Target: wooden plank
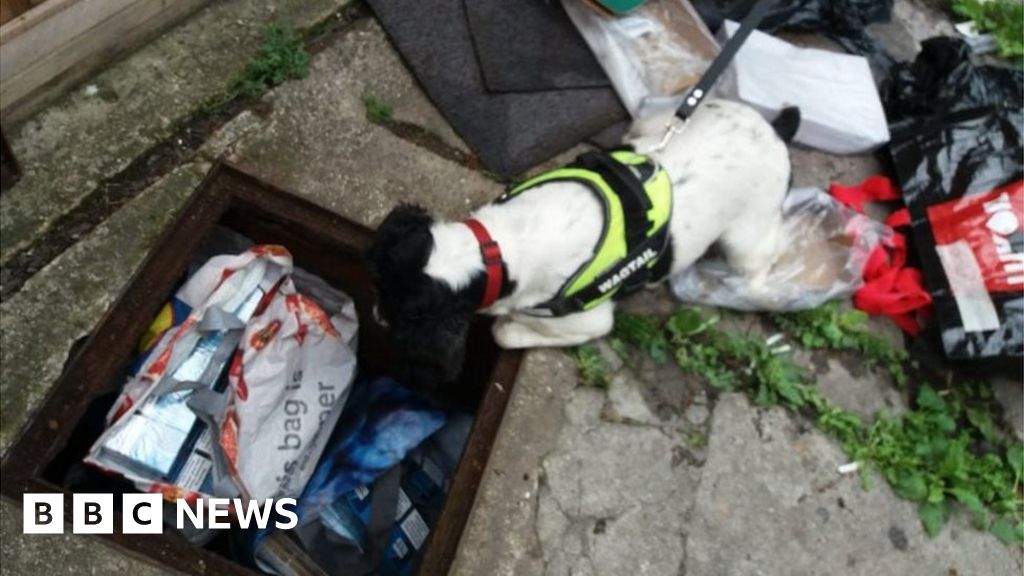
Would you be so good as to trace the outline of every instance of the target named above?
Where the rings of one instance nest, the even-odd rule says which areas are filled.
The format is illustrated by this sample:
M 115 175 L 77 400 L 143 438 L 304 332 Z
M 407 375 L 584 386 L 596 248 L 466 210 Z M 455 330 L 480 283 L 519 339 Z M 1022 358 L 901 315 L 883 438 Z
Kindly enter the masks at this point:
M 0 28 L 0 77 L 0 81 L 7 81 L 62 46 L 73 43 L 82 36 L 90 32 L 98 25 L 112 18 L 139 0 L 62 0 L 52 5 L 40 5 L 15 26 Z
M 50 0 L 0 28 L 0 120 L 17 121 L 138 45 L 156 36 L 166 28 L 204 4 L 209 0 Z
M 28 0 L 0 0 L 0 24 L 6 23 L 30 9 L 31 5 Z
M 32 29 L 81 0 L 49 0 L 44 3 L 34 6 L 28 11 L 0 27 L 0 46 L 8 43 L 15 38 Z

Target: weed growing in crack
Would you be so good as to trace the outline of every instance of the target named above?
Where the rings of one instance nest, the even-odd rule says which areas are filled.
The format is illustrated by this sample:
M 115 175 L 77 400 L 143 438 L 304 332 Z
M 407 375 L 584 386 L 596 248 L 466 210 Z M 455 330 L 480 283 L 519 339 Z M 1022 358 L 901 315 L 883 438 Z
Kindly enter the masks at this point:
M 575 359 L 579 372 L 581 382 L 585 385 L 607 390 L 610 380 L 611 367 L 596 346 L 589 344 L 584 344 L 568 350 L 568 354 Z
M 696 449 L 702 449 L 708 445 L 708 439 L 706 435 L 702 433 L 698 432 L 692 432 L 687 436 L 687 440 L 690 446 Z
M 779 328 L 789 333 L 799 341 L 805 349 L 848 350 L 858 352 L 864 357 L 870 368 L 881 367 L 887 371 L 898 386 L 902 386 L 906 383 L 907 375 L 905 367 L 908 357 L 905 351 L 892 348 L 885 339 L 871 332 L 867 324 L 867 314 L 855 309 L 845 310 L 833 302 L 815 309 L 790 313 L 773 313 L 768 316 Z
M 950 516 L 956 501 L 973 513 L 975 525 L 980 529 L 989 529 L 1001 540 L 1008 543 L 1024 541 L 1024 521 L 1020 491 L 1024 468 L 1024 446 L 1008 444 L 997 434 L 986 409 L 988 400 L 979 391 L 988 389 L 974 383 L 939 392 L 927 385 L 920 389 L 914 409 L 900 416 L 878 415 L 871 426 L 858 430 L 843 442 L 858 461 L 868 463 L 885 477 L 899 496 L 917 502 L 921 522 L 929 535 L 937 535 Z
M 374 124 L 381 125 L 385 125 L 391 122 L 393 118 L 393 111 L 392 107 L 389 103 L 370 94 L 365 94 L 362 99 L 366 112 L 366 116 L 367 120 Z
M 616 314 L 614 328 L 609 343 L 612 348 L 623 360 L 628 362 L 629 358 L 628 348 L 631 346 L 644 351 L 658 363 L 665 363 L 668 359 L 668 343 L 656 319 L 640 315 L 625 313 Z
M 972 382 L 938 390 L 926 384 L 920 388 L 912 409 L 902 415 L 877 414 L 869 424 L 856 414 L 831 404 L 815 386 L 812 375 L 763 339 L 720 329 L 718 317 L 690 307 L 678 311 L 663 323 L 652 317 L 621 314 L 610 342 L 615 350 L 626 358 L 635 350 L 656 359 L 670 357 L 685 371 L 701 378 L 717 391 L 744 390 L 757 406 L 780 405 L 814 420 L 820 429 L 834 437 L 851 459 L 859 463 L 865 488 L 869 487 L 870 470 L 877 471 L 900 497 L 916 502 L 922 526 L 931 537 L 940 532 L 958 503 L 972 513 L 976 527 L 990 531 L 1004 543 L 1024 543 L 1024 501 L 1021 496 L 1024 479 L 1024 445 L 1009 443 L 989 416 L 995 408 L 989 388 Z M 905 381 L 908 368 L 905 352 L 891 350 L 886 343 L 868 331 L 861 316 L 830 307 L 798 314 L 772 315 L 773 322 L 806 347 L 851 350 L 874 364 L 884 366 L 898 383 Z M 607 381 L 607 366 L 596 347 L 587 345 L 573 351 L 584 382 Z
M 274 22 L 262 30 L 262 43 L 256 55 L 232 88 L 233 93 L 248 97 L 256 97 L 268 90 L 289 80 L 301 79 L 308 76 L 310 57 L 303 44 L 301 36 L 295 29 Z

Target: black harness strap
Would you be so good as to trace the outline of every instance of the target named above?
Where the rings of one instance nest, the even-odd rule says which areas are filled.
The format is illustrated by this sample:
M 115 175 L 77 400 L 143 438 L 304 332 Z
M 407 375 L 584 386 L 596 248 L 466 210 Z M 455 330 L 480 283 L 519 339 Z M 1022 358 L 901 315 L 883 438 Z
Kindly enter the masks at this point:
M 649 283 L 659 280 L 669 269 L 668 265 L 661 266 L 663 259 L 667 262 L 665 250 L 669 239 L 668 227 L 667 223 L 659 232 L 647 239 L 630 251 L 624 262 L 626 263 L 650 249 L 661 254 L 658 262 L 653 269 L 644 264 L 619 285 L 614 297 L 616 299 L 630 295 Z M 599 276 L 590 284 L 572 296 L 556 298 L 538 307 L 550 310 L 553 316 L 562 316 L 584 310 L 587 303 L 602 297 L 607 292 L 602 290 L 602 286 L 623 271 L 624 267 L 621 265 L 613 267 Z
M 618 162 L 605 151 L 591 151 L 579 156 L 571 166 L 596 172 L 605 180 L 621 202 L 625 221 L 625 236 L 627 247 L 627 255 L 620 263 L 601 274 L 590 284 L 575 294 L 561 297 L 568 285 L 575 281 L 575 275 L 558 291 L 560 295 L 532 308 L 533 312 L 558 317 L 583 311 L 588 303 L 604 296 L 608 291 L 615 289 L 615 298 L 627 296 L 645 285 L 665 277 L 670 267 L 664 256 L 668 246 L 670 237 L 668 222 L 650 238 L 647 234 L 650 224 L 647 214 L 653 205 L 644 187 L 644 180 L 654 174 L 656 168 L 651 167 L 645 170 L 640 166 L 634 168 Z M 652 268 L 645 264 L 637 268 L 624 279 L 618 282 L 613 281 L 631 262 L 645 254 L 649 249 L 658 254 L 658 261 Z M 604 205 L 605 201 L 601 192 L 594 190 Z M 610 289 L 607 282 L 613 282 Z M 590 182 L 580 181 L 590 186 Z
M 612 189 L 621 202 L 625 219 L 625 234 L 628 253 L 632 253 L 637 245 L 645 240 L 650 223 L 647 218 L 647 213 L 651 207 L 651 202 L 644 188 L 643 181 L 626 166 L 612 158 L 608 152 L 600 151 L 592 151 L 580 155 L 572 165 L 599 173 Z

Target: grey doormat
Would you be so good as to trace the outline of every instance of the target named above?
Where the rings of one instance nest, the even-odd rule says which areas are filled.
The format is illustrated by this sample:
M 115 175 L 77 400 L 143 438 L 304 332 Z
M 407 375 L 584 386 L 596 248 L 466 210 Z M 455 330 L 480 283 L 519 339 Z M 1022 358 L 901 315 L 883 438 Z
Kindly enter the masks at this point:
M 609 79 L 570 20 L 559 0 L 462 0 L 477 58 L 487 89 L 493 92 L 537 91 L 559 89 L 603 87 L 610 86 Z
M 461 0 L 367 0 L 393 43 L 430 98 L 488 170 L 504 178 L 515 177 L 628 116 L 611 88 L 596 88 L 518 93 L 491 93 L 486 90 L 477 62 Z

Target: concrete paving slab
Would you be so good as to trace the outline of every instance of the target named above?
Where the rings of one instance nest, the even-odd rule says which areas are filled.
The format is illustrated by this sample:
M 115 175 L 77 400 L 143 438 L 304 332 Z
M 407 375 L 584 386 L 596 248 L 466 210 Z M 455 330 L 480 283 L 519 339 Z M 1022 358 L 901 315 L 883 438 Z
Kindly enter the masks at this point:
M 85 83 L 96 87 L 95 94 L 80 87 L 21 125 L 5 126 L 5 132 L 25 174 L 19 183 L 0 198 L 0 227 L 3 231 L 0 247 L 0 262 L 5 262 L 13 253 L 34 241 L 56 218 L 72 208 L 104 179 L 124 169 L 136 156 L 170 135 L 176 122 L 227 91 L 245 67 L 260 41 L 260 30 L 272 21 L 285 20 L 298 27 L 308 27 L 332 14 L 348 0 L 233 0 L 211 3 L 183 23 Z
M 379 26 L 370 19 L 359 24 L 314 58 L 309 79 L 287 84 L 266 97 L 273 110 L 257 129 L 252 130 L 231 146 L 231 159 L 276 184 L 295 191 L 336 212 L 371 226 L 380 222 L 393 207 L 402 202 L 417 202 L 442 217 L 459 218 L 500 194 L 502 187 L 481 173 L 459 165 L 399 137 L 386 128 L 367 122 L 363 95 L 370 94 L 385 102 L 397 102 L 406 120 L 421 127 L 436 125 L 438 116 L 396 56 Z M 463 145 L 452 139 L 452 145 Z
M 854 412 L 869 419 L 882 410 L 889 414 L 897 414 L 906 410 L 906 404 L 900 391 L 893 384 L 887 374 L 882 370 L 869 370 L 852 358 L 819 352 L 812 355 L 800 349 L 794 354 L 797 362 L 805 366 L 813 366 L 817 385 L 826 398 L 840 408 Z
M 531 576 L 544 573 L 544 560 L 537 522 L 551 523 L 559 521 L 551 515 L 556 511 L 539 507 L 538 497 L 545 456 L 553 450 L 561 428 L 567 424 L 564 416 L 567 402 L 575 393 L 576 374 L 572 360 L 561 352 L 553 350 L 538 350 L 527 353 L 505 415 L 516 417 L 504 419 L 488 463 L 484 481 L 480 485 L 472 512 L 460 542 L 460 548 L 450 572 L 451 576 L 477 576 L 484 569 L 488 574 L 513 576 Z
M 706 395 L 688 389 L 678 368 L 637 363 L 633 368 L 614 362 L 608 391 L 577 385 L 570 358 L 559 350 L 530 351 L 488 466 L 492 470 L 507 470 L 512 462 L 515 474 L 486 474 L 460 546 L 452 575 L 492 574 L 676 574 L 683 565 L 686 527 L 704 456 L 702 444 L 711 407 Z M 694 408 L 703 408 L 704 416 L 685 417 Z
M 991 384 L 994 396 L 1003 408 L 1003 418 L 1005 426 L 1014 433 L 1018 440 L 1024 442 L 1024 386 L 1019 378 L 1012 378 L 1004 376 L 994 379 Z
M 116 574 L 130 574 L 134 576 L 163 576 L 171 573 L 155 567 L 146 562 L 116 552 L 98 538 L 81 535 L 23 535 L 22 530 L 22 508 L 3 498 L 0 502 L 0 554 L 3 574 L 11 576 L 63 575 L 82 576 L 106 576 Z
M 0 304 L 0 453 L 6 453 L 17 432 L 30 417 L 61 371 L 72 344 L 92 330 L 142 262 L 150 249 L 210 167 L 206 162 L 183 165 L 140 195 L 75 246 L 63 254 L 34 276 L 19 293 Z
M 858 475 L 839 476 L 835 468 L 846 461 L 844 453 L 817 431 L 800 426 L 781 408 L 762 410 L 752 407 L 744 396 L 731 394 L 719 398 L 710 437 L 709 454 L 695 499 L 686 552 L 687 576 L 776 574 L 801 575 L 848 574 L 894 574 L 915 575 L 960 574 L 1015 575 L 1022 570 L 1020 548 L 1006 547 L 989 534 L 972 528 L 966 515 L 958 515 L 937 538 L 929 539 L 918 524 L 915 504 L 896 497 L 884 482 L 876 477 L 871 490 L 863 490 Z

